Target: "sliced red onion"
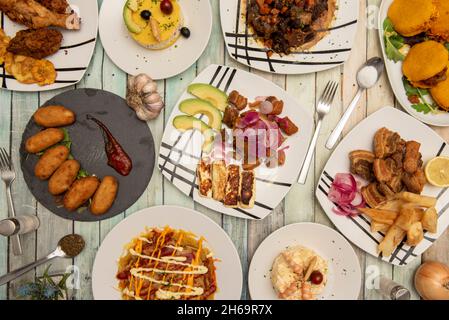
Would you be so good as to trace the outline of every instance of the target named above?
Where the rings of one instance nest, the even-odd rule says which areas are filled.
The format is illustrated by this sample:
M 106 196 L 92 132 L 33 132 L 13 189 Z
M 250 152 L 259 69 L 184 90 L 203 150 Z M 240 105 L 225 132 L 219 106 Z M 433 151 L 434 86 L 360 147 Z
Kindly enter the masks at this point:
M 259 119 L 259 113 L 256 111 L 249 111 L 247 112 L 239 118 L 237 119 L 236 123 L 236 127 L 242 129 L 246 128 L 256 123 Z
M 267 96 L 258 96 L 254 99 L 257 101 L 264 101 L 269 97 Z
M 365 202 L 360 192 L 359 193 L 357 182 L 352 174 L 348 173 L 339 173 L 335 175 L 334 180 L 331 185 L 328 195 L 329 200 L 337 205 L 332 209 L 336 214 L 346 216 L 355 216 L 359 214 L 358 208 L 365 207 Z

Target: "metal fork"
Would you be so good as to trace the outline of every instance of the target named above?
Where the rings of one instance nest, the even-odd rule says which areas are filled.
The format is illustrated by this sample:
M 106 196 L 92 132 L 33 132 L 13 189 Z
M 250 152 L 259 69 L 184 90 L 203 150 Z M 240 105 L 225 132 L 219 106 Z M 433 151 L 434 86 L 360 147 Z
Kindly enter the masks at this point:
M 7 201 L 9 216 L 13 218 L 15 217 L 15 211 L 11 193 L 11 187 L 12 183 L 15 179 L 15 174 L 13 164 L 11 158 L 7 152 L 4 148 L 0 148 L 0 177 L 4 182 L 6 186 Z M 14 255 L 22 255 L 22 248 L 20 239 L 19 235 L 16 234 L 11 236 L 12 248 Z
M 339 84 L 333 81 L 329 81 L 326 86 L 318 102 L 317 109 L 317 113 L 318 119 L 313 137 L 308 149 L 306 157 L 298 179 L 298 183 L 305 184 L 312 159 L 320 131 L 321 130 L 322 122 L 325 116 L 329 112 Z

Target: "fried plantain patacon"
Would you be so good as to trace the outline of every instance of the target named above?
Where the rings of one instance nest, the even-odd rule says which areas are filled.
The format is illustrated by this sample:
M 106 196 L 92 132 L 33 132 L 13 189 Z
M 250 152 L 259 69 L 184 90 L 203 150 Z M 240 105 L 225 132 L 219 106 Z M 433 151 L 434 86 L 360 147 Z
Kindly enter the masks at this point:
M 411 48 L 403 63 L 403 73 L 414 87 L 427 88 L 432 88 L 440 82 L 446 80 L 446 76 L 449 57 L 449 52 L 441 43 L 430 40 L 415 45 Z
M 446 74 L 447 76 L 446 80 L 440 82 L 434 87 L 430 89 L 430 92 L 433 98 L 438 105 L 443 109 L 447 111 L 449 111 L 449 69 Z
M 392 22 L 396 31 L 404 36 L 410 37 L 427 31 L 430 27 L 431 21 L 435 14 L 435 5 L 432 0 L 394 0 L 388 11 L 388 17 Z
M 434 20 L 432 21 L 429 34 L 437 38 L 445 41 L 449 41 L 449 0 L 435 0 L 436 10 L 438 13 Z

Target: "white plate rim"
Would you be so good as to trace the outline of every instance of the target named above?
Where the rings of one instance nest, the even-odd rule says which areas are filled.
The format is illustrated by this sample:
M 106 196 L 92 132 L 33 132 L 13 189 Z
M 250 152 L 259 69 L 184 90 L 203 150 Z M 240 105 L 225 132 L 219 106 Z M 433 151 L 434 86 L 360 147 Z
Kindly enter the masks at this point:
M 174 71 L 170 73 L 164 73 L 159 76 L 155 76 L 150 73 L 150 68 L 143 66 L 143 64 L 133 66 L 139 69 L 133 69 L 133 70 L 123 67 L 118 59 L 111 55 L 110 51 L 104 45 L 103 47 L 106 54 L 111 61 L 120 69 L 126 73 L 131 75 L 135 75 L 142 72 L 147 73 L 155 80 L 163 80 L 171 78 L 176 76 L 180 74 L 188 69 L 194 65 L 202 55 L 209 43 L 212 31 L 213 18 L 211 5 L 209 1 L 206 0 L 201 2 L 206 6 L 210 14 L 203 18 L 208 19 L 204 23 L 209 26 L 206 30 L 202 30 L 207 37 L 204 38 L 208 40 L 206 40 L 201 47 L 201 50 L 198 50 L 193 61 L 185 64 L 181 67 Z M 118 1 L 116 0 L 103 0 L 100 10 L 99 21 L 99 35 L 102 40 L 102 44 L 107 35 L 103 33 L 102 23 L 103 19 L 108 19 L 103 17 L 103 15 L 106 15 L 108 1 Z M 144 51 L 147 55 L 151 55 L 151 50 L 144 50 L 144 48 L 138 45 L 140 50 Z M 171 48 L 167 48 L 162 50 L 167 50 Z
M 211 72 L 212 68 L 218 70 L 214 75 L 214 81 L 219 81 L 222 85 L 226 81 L 219 80 L 220 76 L 229 78 L 231 82 L 236 75 L 241 74 L 245 77 L 250 77 L 260 82 L 281 92 L 282 98 L 292 101 L 292 105 L 299 110 L 294 114 L 299 114 L 301 118 L 301 124 L 296 123 L 300 128 L 299 136 L 294 139 L 301 139 L 300 143 L 303 148 L 298 149 L 299 158 L 298 163 L 294 165 L 295 175 L 289 175 L 288 180 L 278 181 L 271 187 L 284 188 L 278 192 L 283 194 L 276 203 L 270 203 L 270 205 L 258 204 L 257 191 L 256 194 L 256 205 L 253 209 L 227 208 L 221 204 L 218 206 L 216 201 L 198 196 L 196 192 L 192 192 L 181 187 L 181 182 L 178 177 L 172 173 L 165 166 L 168 158 L 161 152 L 166 149 L 167 144 L 175 149 L 171 144 L 174 141 L 169 141 L 169 133 L 176 129 L 171 126 L 171 122 L 174 116 L 182 113 L 178 110 L 178 106 L 181 101 L 191 96 L 185 90 L 175 105 L 167 122 L 169 125 L 165 128 L 159 151 L 158 162 L 158 167 L 166 179 L 173 180 L 173 184 L 182 192 L 188 196 L 193 197 L 194 201 L 220 213 L 247 219 L 262 219 L 271 213 L 274 209 L 285 197 L 288 192 L 296 181 L 296 177 L 298 176 L 306 155 L 307 147 L 312 135 L 314 120 L 309 110 L 305 108 L 292 96 L 282 88 L 270 81 L 255 74 L 237 68 L 221 65 L 211 64 L 200 73 L 191 83 L 200 82 L 198 79 Z M 179 161 L 175 164 L 175 168 L 179 168 Z M 284 113 L 292 118 L 293 113 L 291 114 Z M 188 168 L 192 170 L 195 168 Z
M 98 267 L 100 263 L 98 257 L 104 249 L 103 245 L 110 241 L 114 237 L 116 232 L 127 224 L 131 224 L 135 220 L 142 219 L 143 216 L 148 216 L 150 220 L 152 214 L 161 210 L 174 211 L 172 212 L 183 211 L 191 215 L 197 219 L 202 220 L 210 226 L 215 226 L 217 231 L 218 231 L 231 249 L 231 253 L 233 257 L 216 257 L 222 259 L 234 259 L 236 263 L 235 266 L 240 271 L 235 276 L 234 282 L 239 286 L 236 290 L 238 293 L 238 297 L 232 297 L 232 299 L 240 299 L 243 287 L 243 271 L 239 254 L 232 240 L 229 236 L 217 223 L 207 216 L 194 210 L 189 208 L 171 205 L 159 205 L 156 206 L 145 208 L 136 212 L 125 218 L 115 225 L 113 229 L 111 229 L 101 243 L 96 253 L 92 269 L 92 278 L 91 287 L 94 299 L 96 300 L 100 300 L 96 281 L 96 273 L 101 271 Z M 145 225 L 144 225 L 138 230 L 133 231 L 135 236 L 144 231 Z M 218 283 L 218 290 L 215 296 L 220 295 L 220 283 Z M 163 227 L 163 225 L 152 225 L 154 226 L 146 225 L 149 227 Z M 126 240 L 122 243 L 124 245 L 132 240 L 131 238 Z M 187 230 L 201 236 L 199 233 L 194 230 Z M 215 248 L 209 248 L 216 253 Z M 114 268 L 116 268 L 116 261 L 114 261 Z M 165 212 L 165 214 L 170 214 L 169 212 Z M 219 270 L 220 266 L 216 268 Z
M 333 151 L 320 174 L 316 188 L 315 195 L 323 210 L 336 228 L 352 243 L 362 250 L 376 258 L 380 258 L 372 244 L 368 246 L 365 242 L 368 240 L 367 237 L 372 241 L 381 239 L 378 234 L 371 234 L 369 230 L 369 225 L 367 221 L 358 220 L 356 224 L 360 230 L 351 227 L 347 227 L 347 221 L 339 218 L 345 218 L 336 215 L 331 209 L 326 208 L 330 202 L 320 189 L 322 178 L 325 181 L 329 165 L 337 154 L 341 153 L 340 149 L 344 142 L 354 139 L 353 137 L 362 127 L 366 127 L 372 118 L 379 117 L 385 113 L 394 113 L 389 115 L 391 119 L 402 117 L 413 123 L 414 127 L 424 129 L 426 134 L 432 137 L 433 141 L 426 144 L 437 144 L 436 148 L 440 148 L 438 154 L 448 154 L 448 145 L 436 132 L 420 121 L 407 113 L 396 108 L 386 106 L 376 111 L 356 125 L 343 139 Z M 426 185 L 424 193 L 438 197 L 437 209 L 440 213 L 438 231 L 436 234 L 430 234 L 428 237 L 430 243 L 423 241 L 416 247 L 409 247 L 406 245 L 400 247 L 398 252 L 392 256 L 382 258 L 381 260 L 399 267 L 405 266 L 419 256 L 431 246 L 441 235 L 449 224 L 449 193 L 445 192 L 449 189 L 442 189 Z M 356 238 L 348 233 L 352 230 L 361 231 L 365 234 L 363 238 Z M 401 257 L 397 255 L 403 251 L 406 253 Z M 349 167 L 341 171 L 342 172 L 349 172 Z M 442 198 L 445 203 L 440 210 Z M 386 114 L 382 119 L 389 118 Z M 376 127 L 381 128 L 383 124 Z M 427 157 L 424 153 L 422 157 Z M 433 157 L 433 154 L 428 157 Z M 401 134 L 400 130 L 397 131 Z
M 231 58 L 239 63 L 249 67 L 269 73 L 286 75 L 291 74 L 308 74 L 327 70 L 341 66 L 348 60 L 352 51 L 356 36 L 359 17 L 358 18 L 359 6 L 359 1 L 357 0 L 353 2 L 351 7 L 352 11 L 357 12 L 355 20 L 343 24 L 337 27 L 340 28 L 353 25 L 352 36 L 348 37 L 348 41 L 346 41 L 350 47 L 350 50 L 343 54 L 339 64 L 332 64 L 332 58 L 328 59 L 328 65 L 318 65 L 312 66 L 308 70 L 300 65 L 282 65 L 282 71 L 277 71 L 269 67 L 261 67 L 259 64 L 253 65 L 245 61 L 246 59 L 235 57 L 231 51 L 237 48 L 232 49 L 227 40 L 227 33 L 233 33 L 225 30 L 224 22 L 225 10 L 222 4 L 226 1 L 238 1 L 240 7 L 240 3 L 247 0 L 220 0 L 220 20 L 223 37 L 227 53 Z M 336 12 L 339 13 L 339 5 L 341 1 L 348 2 L 343 0 L 337 0 L 337 5 Z M 324 41 L 327 36 L 322 39 L 313 48 L 317 47 L 319 43 Z M 285 57 L 279 57 L 280 60 L 285 60 Z M 232 21 L 236 21 L 234 17 Z
M 91 42 L 89 42 L 90 48 L 88 58 L 85 69 L 81 71 L 80 75 L 76 78 L 79 78 L 73 82 L 67 83 L 55 83 L 50 85 L 42 86 L 42 87 L 36 84 L 20 84 L 17 80 L 13 79 L 16 86 L 19 85 L 19 87 L 12 88 L 5 88 L 0 85 L 0 89 L 5 91 L 28 92 L 42 92 L 60 89 L 76 85 L 83 79 L 85 75 L 88 70 L 94 54 L 98 37 L 99 13 L 97 0 L 95 0 L 95 19 L 95 33 L 92 39 L 86 40 Z M 2 13 L 3 18 L 7 18 L 5 14 Z M 52 61 L 52 57 L 45 58 Z M 80 32 L 79 30 L 77 31 L 68 31 L 71 32 Z M 82 29 L 83 21 L 81 24 L 81 31 Z M 82 12 L 81 14 L 81 20 L 83 17 Z M 69 0 L 69 5 L 72 2 Z M 23 26 L 24 30 L 27 27 Z M 64 48 L 59 50 L 65 50 Z M 89 41 L 93 39 L 93 41 Z
M 405 90 L 401 80 L 400 84 L 393 81 L 393 75 L 397 73 L 393 68 L 394 62 L 389 60 L 386 54 L 385 49 L 383 27 L 383 23 L 389 7 L 393 0 L 382 0 L 379 10 L 378 17 L 378 34 L 387 75 L 393 93 L 403 109 L 412 116 L 418 120 L 427 124 L 440 127 L 449 127 L 449 112 L 437 114 L 436 115 L 430 114 L 426 115 L 413 109 L 405 94 Z
M 251 298 L 251 290 L 252 286 L 251 286 L 254 269 L 255 258 L 258 253 L 262 250 L 264 245 L 268 245 L 269 242 L 281 233 L 290 231 L 288 229 L 293 229 L 311 226 L 323 229 L 332 234 L 342 242 L 347 248 L 356 262 L 353 266 L 357 270 L 353 271 L 358 275 L 359 282 L 357 284 L 354 288 L 358 288 L 356 293 L 352 299 L 353 300 L 358 299 L 360 292 L 361 285 L 362 279 L 362 273 L 361 269 L 360 262 L 357 255 L 349 241 L 341 234 L 336 230 L 330 227 L 323 224 L 312 222 L 298 222 L 283 226 L 272 233 L 262 241 L 256 250 L 253 256 L 250 264 L 248 270 L 248 290 Z M 270 281 L 269 278 L 265 280 Z M 282 248 L 278 251 L 281 252 Z

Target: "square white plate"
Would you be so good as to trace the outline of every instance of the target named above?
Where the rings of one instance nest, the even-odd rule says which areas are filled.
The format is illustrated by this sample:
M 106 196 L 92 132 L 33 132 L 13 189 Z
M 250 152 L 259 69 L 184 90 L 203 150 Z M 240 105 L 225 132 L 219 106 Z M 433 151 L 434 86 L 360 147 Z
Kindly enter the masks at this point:
M 449 149 L 445 141 L 430 128 L 402 111 L 391 107 L 385 107 L 374 113 L 359 123 L 339 144 L 329 159 L 320 177 L 316 191 L 316 196 L 323 209 L 333 223 L 347 239 L 371 255 L 377 256 L 377 245 L 383 238 L 382 233 L 370 233 L 370 220 L 364 216 L 350 217 L 339 216 L 332 211 L 334 204 L 326 197 L 333 177 L 338 173 L 348 173 L 350 166 L 348 153 L 356 149 L 373 150 L 373 138 L 376 131 L 383 127 L 399 133 L 403 139 L 421 142 L 422 159 L 425 163 L 436 156 L 443 155 L 449 156 Z M 436 209 L 439 215 L 438 222 L 438 229 L 436 234 L 425 232 L 423 241 L 417 247 L 410 247 L 404 243 L 400 244 L 390 257 L 382 257 L 383 260 L 398 266 L 404 266 L 428 249 L 437 238 L 442 234 L 449 224 L 449 192 L 445 189 L 437 188 L 427 184 L 422 193 L 424 195 L 433 196 L 438 198 Z
M 220 0 L 220 10 L 221 24 L 227 50 L 230 56 L 239 62 L 253 68 L 268 72 L 282 74 L 302 74 L 316 72 L 326 70 L 337 66 L 345 62 L 349 57 L 354 42 L 357 29 L 357 23 L 359 11 L 359 0 L 337 0 L 335 16 L 327 35 L 313 47 L 307 51 L 292 53 L 288 55 L 281 56 L 275 53 L 269 58 L 267 58 L 267 49 L 255 40 L 246 23 L 246 0 Z
M 383 0 L 379 10 L 378 23 L 379 37 L 382 49 L 383 56 L 389 81 L 395 96 L 403 108 L 414 117 L 425 123 L 436 126 L 449 126 L 449 112 L 442 112 L 437 114 L 417 112 L 412 106 L 412 104 L 408 99 L 403 83 L 402 62 L 400 61 L 396 63 L 393 61 L 388 59 L 385 53 L 385 47 L 383 27 L 383 23 L 387 16 L 388 9 L 393 1 L 394 0 Z M 429 101 L 432 101 L 430 97 L 429 95 Z
M 57 72 L 57 77 L 55 83 L 50 85 L 42 86 L 35 84 L 23 84 L 14 79 L 11 75 L 7 74 L 4 68 L 4 64 L 0 66 L 1 89 L 8 90 L 34 92 L 52 90 L 74 85 L 80 81 L 84 75 L 88 67 L 93 54 L 96 42 L 98 26 L 98 8 L 97 1 L 87 0 L 68 0 L 71 7 L 81 18 L 81 26 L 80 30 L 65 30 L 57 28 L 63 34 L 63 39 L 60 50 L 54 54 L 46 58 L 53 63 Z M 1 25 L 7 36 L 12 38 L 20 30 L 28 29 L 26 26 L 13 22 L 3 13 L 1 13 Z
M 158 162 L 158 166 L 166 178 L 174 184 L 177 188 L 197 202 L 209 208 L 221 213 L 249 219 L 262 219 L 270 213 L 280 202 L 284 198 L 291 186 L 296 180 L 305 157 L 312 131 L 314 121 L 310 113 L 300 105 L 284 90 L 273 83 L 258 76 L 241 70 L 219 65 L 209 65 L 192 83 L 209 83 L 228 93 L 236 89 L 251 102 L 258 96 L 273 95 L 284 101 L 284 110 L 281 116 L 288 116 L 299 128 L 299 132 L 287 139 L 282 146 L 290 146 L 286 151 L 286 161 L 283 167 L 271 169 L 261 166 L 256 169 L 256 203 L 253 209 L 227 208 L 221 203 L 209 198 L 200 197 L 197 190 L 196 179 L 196 169 L 201 153 L 202 135 L 197 131 L 189 131 L 182 133 L 173 127 L 172 122 L 174 117 L 182 114 L 178 108 L 180 101 L 194 97 L 185 91 L 174 107 L 163 135 Z

